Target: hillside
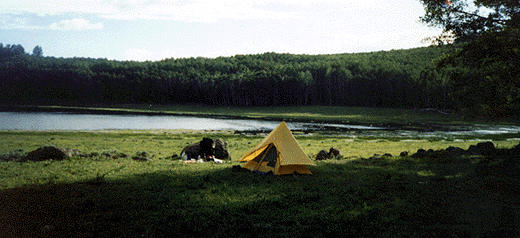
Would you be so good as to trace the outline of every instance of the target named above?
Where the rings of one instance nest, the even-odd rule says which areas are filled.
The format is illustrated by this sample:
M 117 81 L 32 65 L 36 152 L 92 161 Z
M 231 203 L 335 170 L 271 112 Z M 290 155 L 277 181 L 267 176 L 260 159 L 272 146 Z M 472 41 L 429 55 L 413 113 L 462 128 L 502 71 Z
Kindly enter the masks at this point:
M 304 105 L 326 105 L 418 108 L 449 108 L 450 103 L 447 94 L 447 79 L 434 69 L 434 63 L 449 49 L 433 47 L 363 53 L 324 55 L 301 55 L 270 53 L 255 55 L 239 55 L 231 57 L 166 59 L 161 61 L 149 62 L 115 61 L 103 59 L 38 57 L 25 54 L 22 49 L 15 52 L 8 45 L 0 50 L 0 104 L 70 104 L 81 105 L 127 103 L 173 104 L 196 103 L 212 105 L 239 106 Z

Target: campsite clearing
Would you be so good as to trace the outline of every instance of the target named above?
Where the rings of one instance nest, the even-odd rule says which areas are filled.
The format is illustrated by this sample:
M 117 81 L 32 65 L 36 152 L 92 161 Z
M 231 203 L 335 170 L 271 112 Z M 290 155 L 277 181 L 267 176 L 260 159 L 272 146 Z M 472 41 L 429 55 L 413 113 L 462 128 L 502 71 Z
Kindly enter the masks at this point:
M 265 135 L 240 135 L 219 132 L 209 133 L 156 130 L 152 131 L 48 132 L 1 132 L 0 154 L 26 153 L 43 145 L 54 145 L 61 148 L 77 149 L 83 153 L 95 153 L 90 159 L 76 157 L 61 161 L 25 162 L 0 162 L 0 233 L 15 236 L 125 236 L 158 236 L 174 234 L 180 236 L 225 235 L 234 236 L 253 233 L 262 236 L 412 236 L 420 237 L 443 236 L 499 236 L 503 234 L 519 235 L 516 225 L 520 218 L 518 163 L 513 160 L 499 160 L 486 163 L 480 158 L 417 159 L 398 157 L 400 151 L 414 151 L 420 148 L 435 149 L 457 146 L 465 148 L 478 142 L 474 139 L 448 141 L 440 139 L 427 140 L 355 139 L 331 136 L 295 135 L 306 154 L 313 156 L 320 150 L 333 146 L 340 149 L 347 159 L 320 161 L 310 168 L 313 175 L 264 176 L 248 172 L 232 172 L 231 168 L 241 156 L 258 144 Z M 181 160 L 171 160 L 172 153 L 179 153 L 185 145 L 198 141 L 205 136 L 225 139 L 228 143 L 233 162 L 221 164 L 184 164 Z M 128 157 L 140 151 L 146 151 L 152 159 L 146 162 L 133 160 Z M 499 139 L 493 142 L 500 148 L 510 148 L 519 143 L 515 140 Z M 102 152 L 115 153 L 114 149 L 129 156 L 117 159 L 104 157 Z M 382 154 L 387 152 L 394 154 L 392 158 L 363 160 L 376 153 Z

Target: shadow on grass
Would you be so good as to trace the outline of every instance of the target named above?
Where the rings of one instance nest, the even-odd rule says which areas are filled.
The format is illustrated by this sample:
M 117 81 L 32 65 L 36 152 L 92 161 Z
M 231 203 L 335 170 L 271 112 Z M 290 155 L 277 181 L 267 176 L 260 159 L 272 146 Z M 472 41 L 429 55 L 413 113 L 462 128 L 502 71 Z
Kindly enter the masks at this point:
M 177 172 L 166 170 L 118 179 L 109 178 L 68 184 L 54 184 L 16 188 L 0 191 L 0 233 L 8 237 L 107 237 L 248 236 L 270 237 L 275 236 L 329 236 L 438 237 L 495 237 L 499 235 L 515 236 L 520 234 L 517 226 L 520 215 L 518 194 L 502 194 L 485 185 L 490 181 L 504 182 L 503 186 L 518 186 L 519 179 L 513 177 L 502 181 L 494 176 L 478 176 L 471 161 L 459 161 L 448 166 L 442 163 L 402 159 L 398 161 L 383 160 L 379 161 L 323 162 L 313 168 L 314 176 L 265 176 L 246 172 L 234 173 L 228 165 L 193 173 Z M 433 176 L 423 176 L 417 171 L 430 170 Z M 454 173 L 463 175 L 450 177 Z

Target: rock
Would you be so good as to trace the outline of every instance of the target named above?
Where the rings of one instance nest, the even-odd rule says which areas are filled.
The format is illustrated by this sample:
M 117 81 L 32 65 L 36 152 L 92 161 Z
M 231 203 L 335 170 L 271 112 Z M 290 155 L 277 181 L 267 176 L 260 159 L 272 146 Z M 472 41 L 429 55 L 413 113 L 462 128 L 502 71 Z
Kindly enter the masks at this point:
M 128 156 L 124 153 L 120 152 L 117 152 L 113 154 L 112 157 L 114 159 L 125 158 Z
M 476 146 L 474 145 L 469 145 L 471 146 L 467 149 L 469 150 L 466 150 L 466 153 L 470 155 L 479 155 L 480 153 L 480 152 Z
M 181 158 L 182 156 L 183 160 L 197 159 L 200 155 L 200 145 L 199 143 L 196 143 L 189 145 L 184 148 L 181 153 Z
M 464 154 L 465 152 L 465 150 L 459 147 L 457 147 L 449 146 L 445 151 L 446 155 L 451 157 L 455 156 L 459 156 Z
M 210 138 L 204 138 L 198 143 L 191 144 L 187 146 L 182 150 L 180 155 L 183 160 L 189 160 L 194 159 L 196 160 L 201 159 L 209 161 L 213 161 L 214 159 L 225 160 L 231 160 L 230 153 L 229 155 L 228 147 L 227 143 L 223 140 L 219 138 L 219 139 L 214 140 Z
M 133 156 L 132 159 L 138 161 L 151 161 L 151 159 L 147 157 L 142 157 L 135 155 L 137 156 Z
M 329 158 L 334 157 L 342 156 L 341 155 L 341 151 L 340 153 L 339 149 L 332 147 L 329 149 L 328 156 L 329 154 Z
M 493 155 L 496 153 L 496 149 L 493 143 L 491 142 L 481 142 L 476 145 L 470 145 L 470 146 L 466 152 L 467 154 L 474 155 Z
M 214 153 L 215 157 L 218 159 L 227 160 L 231 160 L 230 153 L 229 155 L 227 143 L 223 140 L 219 138 L 215 140 Z
M 320 150 L 316 156 L 315 160 L 325 160 L 330 158 L 328 153 L 324 150 Z
M 389 153 L 385 153 L 385 155 L 384 153 L 382 157 L 386 158 L 390 158 L 394 156 L 393 155 Z
M 496 149 L 493 143 L 488 141 L 489 142 L 482 142 L 477 144 L 476 146 L 480 152 L 481 155 L 492 155 L 496 153 Z
M 418 149 L 416 153 L 410 156 L 413 158 L 424 158 L 426 155 L 426 151 L 423 149 Z
M 175 153 L 173 155 L 172 153 L 171 159 L 179 159 L 179 155 Z
M 61 150 L 55 147 L 50 146 L 46 146 L 37 149 L 33 151 L 29 152 L 25 158 L 25 160 L 34 161 L 55 160 L 62 160 L 68 158 L 68 156 Z
M 144 152 L 137 152 L 136 155 L 133 156 L 132 159 L 138 161 L 149 161 L 153 160 L 149 157 L 148 153 L 143 151 Z
M 404 152 L 401 152 L 399 156 L 404 157 L 408 156 L 408 152 L 406 151 L 402 151 Z
M 200 150 L 200 155 L 203 159 L 204 158 L 215 155 L 214 154 L 214 140 L 209 138 L 204 138 L 199 142 Z

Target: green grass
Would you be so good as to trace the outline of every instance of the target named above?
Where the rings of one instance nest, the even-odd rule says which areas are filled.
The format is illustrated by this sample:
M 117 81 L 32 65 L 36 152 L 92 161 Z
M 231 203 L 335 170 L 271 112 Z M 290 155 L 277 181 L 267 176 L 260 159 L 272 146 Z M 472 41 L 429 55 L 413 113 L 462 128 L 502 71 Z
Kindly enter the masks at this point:
M 217 116 L 256 119 L 282 120 L 293 121 L 301 121 L 310 122 L 314 121 L 323 122 L 333 122 L 359 124 L 387 124 L 406 125 L 429 124 L 446 124 L 497 123 L 497 121 L 493 120 L 471 117 L 465 117 L 461 115 L 453 114 L 444 114 L 436 112 L 394 108 L 341 107 L 339 106 L 301 106 L 267 107 L 235 107 L 215 106 L 193 105 L 153 105 L 150 109 L 149 105 L 131 105 L 125 104 L 121 105 L 94 107 L 45 106 L 38 108 L 50 110 L 79 110 L 107 112 L 146 113 L 160 113 L 177 115 Z M 502 120 L 498 123 L 518 123 L 516 121 Z
M 261 140 L 262 135 L 254 136 L 237 135 L 223 132 L 211 132 L 209 136 L 223 138 L 228 142 L 233 161 L 225 164 L 188 164 L 167 158 L 174 153 L 178 154 L 185 145 L 199 140 L 208 133 L 183 131 L 158 130 L 152 131 L 48 132 L 0 132 L 0 155 L 11 152 L 22 153 L 47 145 L 77 149 L 85 153 L 115 150 L 131 155 L 139 151 L 148 151 L 154 159 L 148 162 L 135 161 L 129 158 L 109 159 L 101 157 L 85 158 L 75 157 L 62 161 L 26 162 L 0 162 L 0 233 L 7 237 L 66 236 L 94 237 L 229 236 L 292 237 L 296 236 L 341 237 L 476 237 L 519 236 L 520 206 L 519 158 L 500 159 L 487 162 L 481 158 L 414 159 L 398 157 L 366 160 L 358 158 L 388 152 L 395 155 L 402 151 L 414 151 L 419 148 L 444 148 L 450 145 L 465 148 L 476 141 L 412 140 L 401 141 L 382 138 L 358 139 L 318 136 L 296 136 L 306 153 L 312 156 L 321 150 L 337 146 L 348 159 L 323 161 L 312 167 L 313 176 L 265 176 L 252 173 L 232 172 L 231 167 L 240 156 Z M 494 144 L 502 148 L 511 148 L 518 141 L 498 140 Z

